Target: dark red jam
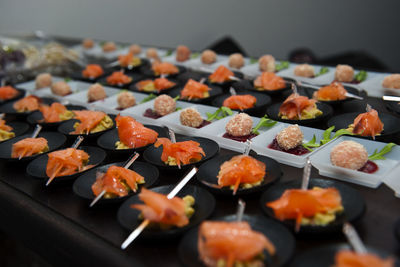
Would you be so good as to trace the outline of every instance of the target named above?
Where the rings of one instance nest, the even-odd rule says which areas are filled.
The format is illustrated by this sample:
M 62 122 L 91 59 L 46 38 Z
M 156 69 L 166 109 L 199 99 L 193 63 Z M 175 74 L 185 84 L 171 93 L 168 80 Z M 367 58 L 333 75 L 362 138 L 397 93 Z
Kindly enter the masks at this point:
M 378 168 L 377 164 L 372 161 L 368 160 L 364 166 L 357 171 L 359 171 L 371 174 L 376 172 L 378 169 Z
M 143 116 L 154 119 L 159 119 L 157 118 L 163 117 L 157 113 L 156 113 L 153 109 L 149 108 L 143 113 Z
M 201 125 L 195 128 L 199 129 L 210 124 L 211 122 L 206 120 L 202 120 L 204 121 L 200 124 Z
M 300 145 L 294 148 L 287 150 L 284 149 L 280 147 L 276 139 L 275 137 L 271 144 L 268 145 L 268 148 L 284 152 L 296 155 L 303 155 L 309 153 L 310 151 L 305 148 L 304 147 Z
M 254 134 L 252 133 L 248 135 L 242 136 L 234 136 L 227 133 L 226 133 L 222 136 L 225 138 L 231 139 L 237 141 L 242 142 L 246 142 L 248 140 L 253 138 L 257 136 L 257 134 Z
M 358 84 L 362 82 L 357 80 L 353 79 L 355 80 L 353 80 L 350 82 L 346 82 L 344 83 L 354 84 Z M 334 82 L 339 82 L 336 80 L 334 80 Z

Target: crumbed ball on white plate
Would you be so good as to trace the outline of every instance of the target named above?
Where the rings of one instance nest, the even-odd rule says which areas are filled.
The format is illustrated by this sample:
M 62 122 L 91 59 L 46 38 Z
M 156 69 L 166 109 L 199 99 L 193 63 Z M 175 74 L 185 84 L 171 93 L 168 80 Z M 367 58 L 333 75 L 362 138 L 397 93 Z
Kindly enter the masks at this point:
M 119 108 L 124 109 L 131 107 L 135 105 L 136 105 L 136 100 L 134 96 L 131 92 L 123 91 L 125 92 L 122 92 L 118 95 L 117 100 Z
M 88 49 L 90 49 L 94 47 L 94 41 L 91 39 L 87 38 L 83 40 L 82 43 L 83 48 Z
M 351 66 L 347 65 L 339 65 L 341 64 L 337 65 L 335 73 L 335 80 L 339 81 L 340 82 L 352 82 L 354 78 L 354 70 Z
M 48 73 L 42 73 L 38 75 L 37 75 L 35 80 L 35 84 L 37 90 L 38 89 L 49 87 L 52 85 L 52 75 Z
M 181 124 L 190 127 L 198 128 L 203 122 L 203 118 L 202 118 L 200 113 L 194 108 L 187 108 L 183 110 L 182 110 L 180 114 L 180 120 Z
M 244 60 L 243 55 L 239 53 L 234 53 L 229 56 L 229 59 L 228 63 L 229 67 L 239 69 L 243 67 L 245 63 Z
M 179 45 L 176 49 L 176 61 L 181 62 L 188 61 L 186 60 L 190 59 L 191 52 L 189 48 L 187 46 L 183 45 Z
M 105 99 L 107 96 L 104 88 L 101 84 L 97 83 L 92 85 L 89 88 L 87 96 L 88 96 L 88 101 L 91 102 L 92 102 Z
M 176 103 L 174 99 L 168 95 L 162 94 L 155 99 L 154 104 L 154 111 L 159 115 L 163 116 L 171 113 L 175 111 L 176 109 Z
M 134 44 L 129 47 L 129 52 L 135 54 L 133 55 L 137 55 L 141 53 L 141 48 L 138 44 Z
M 267 54 L 260 57 L 258 61 L 259 65 L 259 69 L 263 72 L 275 72 L 275 58 L 271 55 Z
M 386 76 L 383 81 L 382 84 L 383 87 L 386 88 L 396 89 L 400 89 L 400 74 L 392 74 L 387 76 Z
M 201 55 L 201 59 L 202 63 L 207 64 L 211 64 L 217 61 L 217 55 L 214 51 L 207 49 L 208 50 L 204 50 Z
M 153 48 L 148 48 L 146 51 L 146 57 L 150 59 L 153 59 L 158 60 L 159 58 L 157 49 Z
M 64 81 L 60 81 L 53 84 L 52 83 L 51 89 L 52 93 L 56 95 L 62 96 L 66 96 L 67 95 L 72 93 L 70 92 L 72 92 L 70 87 L 69 84 Z
M 308 64 L 299 64 L 301 65 L 297 65 L 294 70 L 294 74 L 297 76 L 311 78 L 315 76 L 315 74 L 314 67 Z
M 363 167 L 368 160 L 368 155 L 367 151 L 364 146 L 356 142 L 352 141 L 344 141 L 333 147 L 330 154 L 330 158 L 333 165 L 350 169 L 357 170 Z
M 294 148 L 302 144 L 303 138 L 303 134 L 299 126 L 296 124 L 297 125 L 292 125 L 282 130 L 276 135 L 276 139 L 279 146 L 285 150 L 289 150 Z
M 104 52 L 111 52 L 116 50 L 117 48 L 115 43 L 113 42 L 106 42 L 103 46 L 102 48 Z
M 248 114 L 244 113 L 238 113 L 240 114 L 236 114 L 226 125 L 225 128 L 227 133 L 233 136 L 245 136 L 250 134 L 252 129 L 253 122 L 251 117 Z

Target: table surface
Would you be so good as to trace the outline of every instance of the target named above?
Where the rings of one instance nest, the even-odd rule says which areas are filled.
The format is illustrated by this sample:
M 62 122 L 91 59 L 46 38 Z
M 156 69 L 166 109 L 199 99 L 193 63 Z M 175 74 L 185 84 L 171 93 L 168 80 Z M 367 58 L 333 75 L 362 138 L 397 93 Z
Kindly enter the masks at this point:
M 25 165 L 0 162 L 0 229 L 15 239 L 19 240 L 45 258 L 49 263 L 60 266 L 138 266 L 140 261 L 145 266 L 180 266 L 177 250 L 180 238 L 153 241 L 138 239 L 125 251 L 120 250 L 120 246 L 129 233 L 120 226 L 116 218 L 119 205 L 88 207 L 89 202 L 80 198 L 73 193 L 71 184 L 45 186 L 43 181 L 28 176 L 25 172 Z M 347 184 L 359 191 L 365 199 L 367 206 L 365 214 L 356 226 L 363 240 L 367 245 L 385 250 L 395 255 L 399 255 L 399 244 L 394 235 L 393 229 L 395 221 L 399 219 L 400 199 L 394 197 L 394 192 L 383 184 L 377 189 L 372 189 L 352 184 Z M 345 242 L 343 235 L 339 234 L 334 236 L 309 239 L 297 239 L 296 254 L 310 248 L 336 242 Z M 216 196 L 217 203 L 212 218 L 235 213 L 237 201 L 232 197 Z M 261 214 L 259 203 L 260 193 L 242 198 L 247 202 L 246 209 L 247 214 Z M 336 114 L 354 111 L 364 111 L 366 102 L 354 100 L 345 104 L 339 109 L 335 109 Z M 287 181 L 301 178 L 302 170 L 281 164 L 283 175 L 280 181 Z M 162 173 L 158 185 L 176 184 L 182 176 L 175 173 Z M 377 99 L 367 98 L 368 103 L 381 112 L 387 112 L 383 101 Z M 314 168 L 311 177 L 321 177 Z M 107 157 L 106 163 L 114 161 Z M 194 178 L 190 183 L 197 184 Z M 399 144 L 398 136 L 394 141 Z M 221 149 L 223 155 L 227 150 Z M 325 128 L 325 124 L 318 127 Z

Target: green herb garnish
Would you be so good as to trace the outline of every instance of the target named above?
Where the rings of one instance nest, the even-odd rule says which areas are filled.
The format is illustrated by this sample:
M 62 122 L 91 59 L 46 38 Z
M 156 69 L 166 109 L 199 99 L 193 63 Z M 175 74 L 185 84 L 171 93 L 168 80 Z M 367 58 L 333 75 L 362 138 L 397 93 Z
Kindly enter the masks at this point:
M 315 78 L 316 77 L 320 76 L 329 72 L 329 68 L 327 67 L 322 67 L 319 72 L 320 73 L 315 74 Z
M 313 137 L 309 142 L 301 144 L 304 146 L 302 147 L 304 147 L 310 151 L 312 151 L 312 148 L 316 148 L 321 146 L 340 136 L 345 135 L 352 135 L 354 134 L 346 129 L 341 129 L 336 132 L 335 133 L 333 137 L 331 137 L 333 131 L 335 127 L 336 126 L 331 126 L 331 127 L 324 131 L 324 132 L 322 135 L 322 139 L 318 142 L 316 141 L 316 137 L 314 134 Z
M 366 80 L 367 78 L 367 72 L 363 70 L 361 70 L 361 71 L 357 73 L 354 77 L 355 80 L 359 82 L 362 82 Z
M 382 156 L 388 153 L 393 149 L 391 148 L 397 145 L 394 143 L 389 143 L 386 145 L 378 152 L 377 148 L 368 158 L 370 160 L 385 160 L 386 158 Z
M 178 95 L 172 99 L 175 101 L 176 101 L 180 99 L 180 96 Z
M 177 107 L 175 111 L 178 111 L 182 109 L 182 107 Z
M 233 113 L 233 112 L 230 108 L 226 107 L 223 106 L 218 109 L 213 113 L 206 112 L 207 117 L 207 121 L 219 120 L 228 116 L 232 115 Z
M 174 50 L 168 50 L 166 53 L 165 57 L 170 56 L 172 55 L 173 51 Z
M 69 77 L 65 77 L 64 80 L 65 82 L 69 82 L 73 80 Z
M 258 59 L 254 58 L 250 58 L 249 60 L 250 64 L 254 64 L 258 62 Z
M 199 52 L 195 52 L 191 54 L 191 59 L 194 59 L 199 57 L 200 53 Z
M 259 135 L 258 129 L 260 129 L 262 127 L 270 127 L 274 126 L 277 122 L 268 118 L 266 114 L 265 116 L 261 118 L 258 124 L 252 129 L 252 133 L 255 134 Z
M 277 72 L 282 70 L 285 69 L 289 68 L 290 64 L 290 62 L 288 61 L 281 61 L 280 63 L 276 64 L 275 69 Z
M 157 95 L 150 93 L 152 94 L 150 94 L 141 101 L 140 104 L 145 103 L 154 99 L 158 96 Z

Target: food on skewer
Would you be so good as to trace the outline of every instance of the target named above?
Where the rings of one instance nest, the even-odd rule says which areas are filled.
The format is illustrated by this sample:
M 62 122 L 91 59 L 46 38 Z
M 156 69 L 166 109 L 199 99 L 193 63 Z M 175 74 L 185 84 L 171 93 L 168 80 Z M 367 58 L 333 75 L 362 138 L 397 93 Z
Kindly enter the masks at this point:
M 299 126 L 297 125 L 292 125 L 280 131 L 276 136 L 272 142 L 272 143 L 267 146 L 272 149 L 277 150 L 296 155 L 302 155 L 306 154 L 310 152 L 309 150 L 302 146 L 304 136 Z
M 294 69 L 294 75 L 302 77 L 310 78 L 314 78 L 315 76 L 315 72 L 314 67 L 308 64 L 299 64 L 301 65 L 297 65 Z
M 124 149 L 137 148 L 142 147 L 155 142 L 158 136 L 157 132 L 144 126 L 133 118 L 128 116 L 122 116 L 118 115 L 116 118 L 116 122 L 118 131 L 119 141 L 117 141 L 115 145 L 117 149 Z
M 38 137 L 40 138 L 26 138 L 19 141 L 13 144 L 12 147 L 11 157 L 14 158 L 19 158 L 28 157 L 39 154 L 47 152 L 49 150 L 48 143 L 46 139 L 42 137 Z
M 248 114 L 244 113 L 239 113 L 232 117 L 226 125 L 225 127 L 226 133 L 222 137 L 226 138 L 241 142 L 244 142 L 258 135 L 253 133 L 252 132 L 253 121 L 252 119 Z
M 337 252 L 335 256 L 335 263 L 334 267 L 367 267 L 371 266 L 378 267 L 394 267 L 394 258 L 389 258 L 383 259 L 374 254 L 368 253 L 358 253 L 353 251 L 347 250 L 342 250 Z
M 61 96 L 65 96 L 71 94 L 72 92 L 71 88 L 67 82 L 63 81 L 59 81 L 57 82 L 52 84 L 51 87 L 51 92 L 56 95 Z
M 207 86 L 208 85 L 196 81 L 192 79 L 189 79 L 180 93 L 182 98 L 185 99 L 191 100 L 192 99 L 199 99 L 206 98 L 210 96 L 209 91 L 211 91 L 211 88 Z
M 103 75 L 104 74 L 104 70 L 103 69 L 100 65 L 96 64 L 88 64 L 84 70 L 82 72 L 82 77 L 86 78 L 93 79 L 97 78 Z
M 21 113 L 25 112 L 29 112 L 33 111 L 38 110 L 40 106 L 41 100 L 40 98 L 32 95 L 29 95 L 17 101 L 13 104 L 13 108 L 18 112 Z
M 140 81 L 135 84 L 139 91 L 150 92 L 160 92 L 163 90 L 169 89 L 175 86 L 177 84 L 171 81 L 170 81 L 166 78 L 156 78 L 158 79 L 154 79 L 154 81 L 149 79 Z
M 119 197 L 123 197 L 128 195 L 130 191 L 136 192 L 138 189 L 138 184 L 144 184 L 145 182 L 144 177 L 132 170 L 117 166 L 112 166 L 107 169 L 106 173 L 100 173 L 97 175 L 95 183 L 91 187 L 94 195 L 97 196 L 104 191 L 106 192 L 103 197 L 107 199 L 112 198 Z
M 354 76 L 354 70 L 351 66 L 347 65 L 339 65 L 341 64 L 337 65 L 335 73 L 335 80 L 341 82 L 345 82 L 349 83 L 353 82 Z
M 380 119 L 376 110 L 368 107 L 369 111 L 360 114 L 355 118 L 353 123 L 349 125 L 348 130 L 353 133 L 358 135 L 365 136 L 370 136 L 374 138 L 375 138 L 376 135 L 380 135 L 382 133 L 384 125 Z
M 157 225 L 162 229 L 167 229 L 173 226 L 182 227 L 189 224 L 189 218 L 193 215 L 195 211 L 193 207 L 195 200 L 190 194 L 182 198 L 178 197 L 173 197 L 172 199 L 168 199 L 165 195 L 147 190 L 146 188 L 142 188 L 139 198 L 145 203 L 143 204 L 134 204 L 130 207 L 141 211 L 140 219 L 146 219 L 153 223 L 153 228 Z
M 316 104 L 316 100 L 310 99 L 305 96 L 301 96 L 294 93 L 289 96 L 282 104 L 279 110 L 279 117 L 283 119 L 296 120 L 312 119 L 322 115 L 322 111 L 317 108 Z
M 116 71 L 106 78 L 107 83 L 111 85 L 118 85 L 120 86 L 131 83 L 132 82 L 132 78 L 130 76 L 126 75 L 125 75 L 123 71 Z
M 204 50 L 201 55 L 201 62 L 208 65 L 213 63 L 216 62 L 217 58 L 217 54 L 213 51 L 208 49 L 206 50 Z
M 264 72 L 254 80 L 254 87 L 258 90 L 262 91 L 269 90 L 278 90 L 286 87 L 286 85 L 285 80 L 281 77 L 272 72 Z
M 218 67 L 209 77 L 210 82 L 215 83 L 222 83 L 228 81 L 229 81 L 232 79 L 230 78 L 234 76 L 234 73 L 226 67 L 222 65 Z
M 97 83 L 95 83 L 89 87 L 87 95 L 88 99 L 88 102 L 93 102 L 101 100 L 104 100 L 107 96 L 106 92 L 104 88 L 101 84 Z
M 285 190 L 281 197 L 274 201 L 266 203 L 266 206 L 274 210 L 275 217 L 282 221 L 285 220 L 295 220 L 296 224 L 296 231 L 299 231 L 301 225 L 316 225 L 323 226 L 327 225 L 335 220 L 337 214 L 343 212 L 342 200 L 339 191 L 335 188 L 323 188 L 315 187 L 312 189 L 291 189 Z
M 322 101 L 332 101 L 343 100 L 347 98 L 346 95 L 347 91 L 340 82 L 333 82 L 329 85 L 328 85 L 321 87 L 318 91 L 314 92 L 313 97 L 315 99 Z
M 94 133 L 106 130 L 113 126 L 113 121 L 106 113 L 99 111 L 79 110 L 81 111 L 74 110 L 75 118 L 80 121 L 74 124 L 74 130 L 69 134 L 85 134 Z
M 159 57 L 158 52 L 156 48 L 148 48 L 146 51 L 146 56 L 148 59 L 152 59 L 156 61 L 159 61 Z
M 385 88 L 400 89 L 400 74 L 392 74 L 387 76 L 383 79 L 382 86 Z
M 234 53 L 229 56 L 229 60 L 228 63 L 229 67 L 237 69 L 239 69 L 243 67 L 245 63 L 243 55 L 239 53 Z
M 55 102 L 50 105 L 52 106 L 43 105 L 39 107 L 39 109 L 42 114 L 43 118 L 43 122 L 48 123 L 53 123 L 71 119 L 75 116 L 73 112 L 68 110 L 65 106 L 60 103 Z
M 135 54 L 131 52 L 127 53 L 129 54 L 123 55 L 119 55 L 118 58 L 119 63 L 121 67 L 135 67 L 141 65 L 141 63 L 142 63 L 140 58 L 135 56 Z
M 38 75 L 37 74 L 35 81 L 36 89 L 47 88 L 45 87 L 50 87 L 52 83 L 52 75 L 48 73 L 42 73 Z
M 244 94 L 246 95 L 232 95 L 224 100 L 222 105 L 231 109 L 235 109 L 242 110 L 252 108 L 255 106 L 257 100 L 255 96 L 248 94 Z
M 7 100 L 15 98 L 20 92 L 11 86 L 0 86 L 0 100 Z
M 176 109 L 176 104 L 175 100 L 171 97 L 167 95 L 163 94 L 155 98 L 154 103 L 154 110 L 150 109 L 151 108 L 147 109 L 143 115 L 146 117 L 157 119 L 161 117 L 169 114 L 175 111 Z
M 274 72 L 276 71 L 275 66 L 275 58 L 271 55 L 267 54 L 260 57 L 258 61 L 259 65 L 259 70 L 263 72 Z
M 115 43 L 113 42 L 112 42 L 108 41 L 110 42 L 105 42 L 102 47 L 104 53 L 105 52 L 107 53 L 115 51 L 117 48 Z
M 180 166 L 200 161 L 205 154 L 204 150 L 201 148 L 199 143 L 191 140 L 187 141 L 172 143 L 171 139 L 165 138 L 158 138 L 154 145 L 156 148 L 163 145 L 163 151 L 161 156 L 161 160 L 167 165 L 172 166 Z
M 91 39 L 87 38 L 83 40 L 82 43 L 82 47 L 86 49 L 89 49 L 94 47 L 94 41 Z
M 189 48 L 188 47 L 183 45 L 179 45 L 176 49 L 176 61 L 178 62 L 182 62 L 186 61 L 190 59 L 191 52 Z
M 117 98 L 118 108 L 118 109 L 122 110 L 136 105 L 136 101 L 135 97 L 131 92 L 127 91 L 122 91 L 124 92 L 119 93 Z
M 230 267 L 237 266 L 264 266 L 263 259 L 263 251 L 266 250 L 271 256 L 275 254 L 276 250 L 274 246 L 269 239 L 259 232 L 252 230 L 250 226 L 247 222 L 223 222 L 205 221 L 200 225 L 198 239 L 198 250 L 201 261 L 207 266 L 213 267 L 222 266 Z
M 6 121 L 2 119 L 0 119 L 0 142 L 3 141 L 7 140 L 11 138 L 15 137 L 15 133 L 11 131 L 14 129 L 10 126 L 6 125 Z
M 183 110 L 182 110 L 180 114 L 180 121 L 182 125 L 195 128 L 199 128 L 198 129 L 207 125 L 211 123 L 210 121 L 204 120 L 199 112 L 194 108 L 187 108 Z
M 158 76 L 159 75 L 171 75 L 179 73 L 179 69 L 174 65 L 172 63 L 166 62 L 154 62 L 152 65 L 152 69 L 154 73 L 154 75 Z
M 136 44 L 132 44 L 129 48 L 129 52 L 132 53 L 134 54 L 132 55 L 137 55 L 141 53 L 142 50 L 140 45 Z

